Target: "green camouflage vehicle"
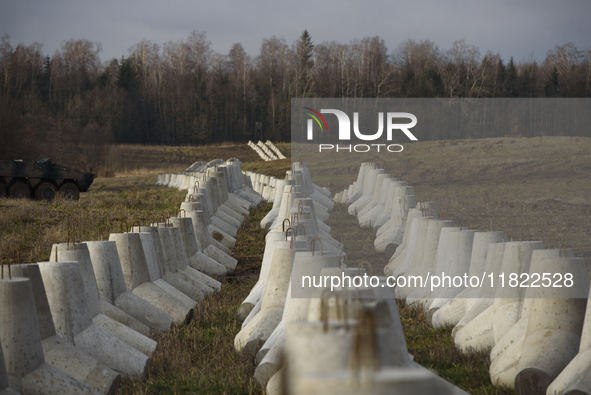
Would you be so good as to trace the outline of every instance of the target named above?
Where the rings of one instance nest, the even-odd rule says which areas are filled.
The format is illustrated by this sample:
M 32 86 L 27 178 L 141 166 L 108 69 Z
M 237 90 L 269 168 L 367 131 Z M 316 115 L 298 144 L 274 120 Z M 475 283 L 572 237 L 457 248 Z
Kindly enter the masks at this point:
M 73 200 L 79 199 L 80 192 L 86 192 L 92 183 L 95 175 L 91 173 L 92 169 L 87 173 L 80 172 L 51 162 L 51 158 L 45 158 L 39 161 L 21 160 L 0 161 L 0 197 L 6 196 L 16 198 L 28 198 L 32 197 L 38 200 L 43 200 L 52 201 L 58 192 Z

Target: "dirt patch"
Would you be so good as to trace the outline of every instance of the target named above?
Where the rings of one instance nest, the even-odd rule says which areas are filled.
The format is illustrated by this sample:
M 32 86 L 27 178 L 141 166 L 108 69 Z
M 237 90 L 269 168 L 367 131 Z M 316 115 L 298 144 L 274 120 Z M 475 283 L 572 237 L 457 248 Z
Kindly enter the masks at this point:
M 591 174 L 585 170 L 591 162 L 591 138 L 546 137 L 541 138 L 499 138 L 491 139 L 419 142 L 407 145 L 403 153 L 382 157 L 373 157 L 366 155 L 350 155 L 344 164 L 341 156 L 329 155 L 316 157 L 308 162 L 313 179 L 317 184 L 329 187 L 335 194 L 356 180 L 360 162 L 375 160 L 391 175 L 400 176 L 412 186 L 418 201 L 435 201 L 439 212 L 449 219 L 456 216 L 468 222 L 473 229 L 485 230 L 492 219 L 494 230 L 511 231 L 515 240 L 548 240 L 549 234 L 556 234 L 556 244 L 574 248 L 576 255 L 591 260 L 591 226 L 589 220 L 591 213 Z

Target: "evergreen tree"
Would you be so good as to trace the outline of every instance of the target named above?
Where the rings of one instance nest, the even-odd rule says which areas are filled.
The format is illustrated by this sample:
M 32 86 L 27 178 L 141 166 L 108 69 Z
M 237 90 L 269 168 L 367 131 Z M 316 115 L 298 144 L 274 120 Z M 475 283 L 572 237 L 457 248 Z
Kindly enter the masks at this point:
M 133 57 L 126 59 L 123 56 L 117 72 L 115 84 L 126 93 L 119 104 L 119 116 L 113 128 L 114 135 L 120 141 L 128 143 L 142 143 L 147 140 L 141 138 L 143 134 L 141 112 L 139 108 L 141 104 L 139 96 L 139 90 L 137 89 L 139 85 L 138 76 L 134 66 Z
M 112 85 L 113 81 L 114 72 L 119 70 L 119 65 L 118 60 L 114 58 L 104 70 L 97 77 L 96 83 L 101 87 L 104 88 Z
M 429 81 L 430 88 L 430 92 L 432 97 L 441 97 L 443 94 L 443 85 L 441 75 L 437 69 L 433 67 L 429 67 L 427 73 L 427 77 Z
M 38 85 L 40 94 L 43 99 L 48 100 L 50 99 L 51 92 L 52 76 L 52 64 L 51 60 L 48 55 L 45 59 L 43 69 L 41 74 L 39 77 L 39 81 Z
M 559 90 L 559 73 L 556 65 L 555 64 L 550 75 L 547 81 L 546 80 L 545 92 L 547 97 L 555 97 L 559 96 L 560 91 Z
M 304 30 L 302 34 L 298 43 L 297 51 L 298 61 L 300 67 L 308 68 L 312 66 L 312 58 L 314 46 L 310 35 L 308 31 Z
M 515 97 L 519 96 L 517 84 L 517 70 L 512 57 L 511 57 L 507 67 L 506 79 L 505 84 L 505 93 L 506 97 Z
M 310 34 L 305 29 L 297 42 L 297 61 L 296 92 L 296 96 L 301 97 L 309 94 L 312 84 L 312 77 L 310 70 L 313 66 L 313 61 L 312 59 L 314 46 Z
M 133 90 L 138 84 L 137 73 L 134 67 L 132 58 L 126 59 L 123 57 L 117 74 L 117 78 L 116 82 L 117 86 L 129 92 Z
M 534 62 L 533 64 L 525 65 L 523 68 L 523 73 L 518 77 L 519 93 L 519 97 L 535 97 L 538 95 L 536 87 L 536 80 L 537 76 L 536 69 L 537 64 Z
M 503 97 L 504 95 L 505 89 L 506 69 L 502 60 L 503 59 L 499 59 L 497 66 L 493 92 L 493 97 Z

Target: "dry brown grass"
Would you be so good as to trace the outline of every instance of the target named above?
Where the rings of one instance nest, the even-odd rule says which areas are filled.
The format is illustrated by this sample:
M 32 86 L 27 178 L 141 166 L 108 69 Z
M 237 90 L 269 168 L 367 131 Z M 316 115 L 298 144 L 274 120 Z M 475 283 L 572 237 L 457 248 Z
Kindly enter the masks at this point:
M 245 163 L 242 165 L 242 169 L 279 178 L 284 178 L 287 170 L 291 170 L 291 161 L 288 157 L 288 159 L 278 160 L 266 162 L 261 160 L 262 161 L 254 161 Z
M 103 166 L 94 167 L 93 171 L 99 177 L 107 178 L 114 177 L 132 177 L 165 173 L 176 173 L 184 170 L 193 163 L 199 161 L 209 161 L 215 158 L 228 159 L 232 157 L 237 157 L 244 163 L 243 170 L 249 170 L 282 178 L 291 165 L 290 158 L 290 143 L 278 143 L 277 145 L 288 159 L 279 161 L 265 162 L 246 143 L 236 142 L 228 142 L 223 144 L 191 146 L 167 146 L 161 145 L 157 146 L 124 144 L 118 144 L 107 147 Z
M 97 240 L 99 236 L 99 227 L 104 238 L 108 238 L 109 233 L 121 231 L 120 225 L 125 223 L 130 226 L 134 221 L 151 222 L 165 215 L 170 216 L 176 213 L 180 202 L 184 200 L 185 193 L 169 188 L 155 186 L 155 176 L 144 176 L 116 179 L 97 179 L 89 192 L 82 194 L 80 200 L 74 201 L 58 197 L 52 202 L 11 199 L 0 199 L 0 258 L 12 260 L 12 252 L 16 247 L 20 252 L 22 262 L 38 262 L 48 260 L 52 244 L 65 241 L 70 230 L 76 241 Z
M 439 210 L 448 220 L 456 216 L 474 229 L 484 230 L 492 222 L 493 229 L 511 231 L 515 240 L 547 240 L 550 232 L 556 233 L 556 244 L 574 248 L 576 255 L 584 257 L 591 263 L 591 223 L 588 219 L 591 215 L 591 138 L 575 137 L 546 137 L 541 138 L 501 138 L 474 140 L 431 141 L 406 144 L 403 153 L 377 156 L 359 154 L 347 156 L 346 161 L 334 154 L 322 156 L 312 155 L 308 162 L 313 179 L 318 185 L 328 186 L 336 194 L 356 179 L 360 163 L 364 161 L 375 161 L 381 164 L 386 171 L 407 181 L 413 187 L 418 201 L 435 201 Z
M 155 167 L 150 168 L 146 167 L 129 169 L 118 172 L 113 174 L 114 177 L 120 178 L 135 177 L 140 176 L 157 174 L 166 173 L 178 173 L 185 170 L 188 166 L 180 165 L 173 166 L 169 166 Z
M 506 200 L 516 200 L 524 202 L 551 199 L 577 204 L 582 203 L 591 204 L 591 138 L 575 137 L 546 137 L 541 138 L 505 138 L 417 142 L 405 145 L 403 152 L 395 154 L 335 154 L 324 155 L 312 154 L 306 157 L 314 180 L 318 184 L 331 187 L 334 193 L 346 187 L 356 178 L 360 163 L 364 161 L 374 161 L 379 163 L 392 174 L 403 178 L 428 200 L 443 197 L 459 197 L 469 199 L 474 197 L 491 198 L 504 195 Z
M 259 162 L 264 163 L 255 152 L 245 143 L 230 142 L 222 144 L 191 146 L 158 146 L 123 144 L 109 146 L 105 167 L 98 170 L 99 177 L 106 177 L 108 172 L 110 177 L 129 176 L 163 173 L 174 173 L 184 170 L 193 163 L 199 161 L 209 161 L 216 158 L 228 159 L 235 156 L 244 162 Z
M 258 279 L 265 247 L 265 241 L 266 231 L 260 229 L 260 222 L 272 207 L 272 203 L 263 202 L 245 219 L 237 236 L 237 242 L 232 252 L 232 256 L 239 261 L 234 275 L 226 277 L 228 281 L 241 283 L 245 281 L 256 281 Z
M 241 284 L 225 283 L 221 292 L 208 297 L 197 305 L 193 320 L 188 324 L 172 327 L 170 331 L 153 337 L 159 343 L 153 356 L 147 379 L 140 381 L 124 380 L 118 394 L 255 394 L 260 393 L 253 380 L 255 366 L 253 362 L 254 355 L 236 353 L 233 346 L 233 339 L 241 324 L 237 319 L 236 311 L 254 283 L 245 282 Z
M 346 262 L 349 267 L 358 267 L 364 262 L 368 262 L 371 266 L 372 274 L 377 275 L 383 275 L 383 270 L 388 261 L 388 257 L 384 254 L 376 251 L 373 244 L 375 237 L 372 230 L 368 228 L 361 228 L 358 223 L 356 217 L 349 215 L 346 207 L 342 204 L 336 204 L 327 223 L 331 228 L 331 235 L 344 244 L 344 251 L 346 254 Z

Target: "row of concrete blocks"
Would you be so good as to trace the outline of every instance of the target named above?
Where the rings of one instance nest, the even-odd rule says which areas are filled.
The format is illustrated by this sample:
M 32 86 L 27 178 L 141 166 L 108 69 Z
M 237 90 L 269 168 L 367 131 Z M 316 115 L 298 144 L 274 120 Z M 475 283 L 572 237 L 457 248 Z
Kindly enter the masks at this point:
M 259 204 L 263 197 L 251 188 L 252 184 L 250 178 L 241 172 L 240 167 L 236 160 L 232 160 L 221 166 L 216 160 L 209 163 L 215 166 L 204 167 L 203 172 L 196 175 L 179 175 L 193 182 L 187 191 L 185 201 L 181 205 L 182 214 L 193 217 L 199 228 L 196 233 L 199 246 L 205 254 L 219 260 L 234 260 L 229 256 L 231 247 L 235 246 L 237 231 L 243 220 L 244 216 L 249 214 L 249 210 Z M 177 188 L 176 184 L 166 184 L 167 179 L 173 180 L 173 175 L 161 175 L 161 184 Z
M 269 153 L 267 148 L 263 145 L 261 148 L 261 143 L 259 140 L 259 144 L 255 144 L 250 141 L 247 142 L 248 146 L 254 150 L 260 157 L 262 159 L 265 161 L 270 161 L 279 159 L 272 153 Z
M 455 226 L 453 222 L 436 219 L 427 203 L 428 210 L 412 209 L 408 211 L 403 240 L 385 268 L 386 274 L 408 278 L 415 276 L 426 278 L 428 272 L 440 277 L 444 274 L 451 278 L 464 276 L 493 279 L 499 283 L 504 272 L 508 283 L 510 273 L 514 273 L 522 284 L 524 278 L 533 280 L 548 272 L 552 280 L 550 287 L 527 287 L 495 286 L 430 288 L 413 286 L 397 287 L 395 296 L 406 299 L 407 303 L 424 309 L 428 319 L 435 328 L 450 325 L 454 326 L 452 333 L 457 347 L 465 353 L 486 351 L 490 349 L 490 374 L 492 383 L 516 389 L 519 394 L 591 394 L 591 351 L 591 313 L 587 302 L 589 295 L 589 277 L 583 258 L 575 258 L 572 249 L 545 249 L 541 241 L 508 242 L 503 232 L 479 232 Z M 557 278 L 564 279 L 572 275 L 573 282 L 568 286 L 556 282 Z
M 261 141 L 259 140 L 257 144 L 257 148 L 258 146 L 271 160 L 275 160 L 279 159 L 279 158 L 273 150 L 272 150 L 266 145 Z
M 267 140 L 266 144 L 260 141 L 255 145 L 252 141 L 248 141 L 248 146 L 252 148 L 264 161 L 271 161 L 281 159 L 287 159 L 281 152 L 278 147 L 274 145 L 271 141 Z
M 232 158 L 223 165 L 221 160 L 211 161 L 198 175 L 192 176 L 197 178 L 193 187 L 188 189 L 185 200 L 181 205 L 181 215 L 192 218 L 199 248 L 206 255 L 226 266 L 231 265 L 235 266 L 236 260 L 230 256 L 230 252 L 236 242 L 237 232 L 249 210 L 257 206 L 263 197 L 251 188 L 252 184 L 250 178 L 241 172 L 238 159 Z
M 273 201 L 273 206 L 271 210 L 262 220 L 260 224 L 262 229 L 268 229 L 271 227 L 275 227 L 278 220 L 282 220 L 286 218 L 290 218 L 289 215 L 281 217 L 279 214 L 284 194 L 286 187 L 295 190 L 296 186 L 291 187 L 293 183 L 297 183 L 303 189 L 303 193 L 312 200 L 316 216 L 321 220 L 320 225 L 320 229 L 323 234 L 328 234 L 330 228 L 323 223 L 328 220 L 335 203 L 330 199 L 331 191 L 312 183 L 308 167 L 294 162 L 292 170 L 286 171 L 286 179 L 274 179 L 264 175 L 260 175 L 254 179 L 264 183 L 269 179 L 269 183 L 275 187 L 269 192 L 269 196 L 274 196 L 269 201 Z M 303 182 L 307 180 L 308 185 Z M 295 166 L 301 166 L 296 168 Z
M 142 376 L 146 371 L 156 343 L 147 337 L 151 330 L 167 330 L 172 322 L 182 323 L 191 312 L 195 304 L 207 294 L 219 289 L 221 283 L 188 266 L 179 230 L 162 224 L 162 228 L 142 227 L 135 230 L 143 233 L 110 234 L 112 240 L 70 244 L 54 244 L 51 254 L 52 262 L 12 266 L 11 273 L 15 278 L 2 280 L 2 309 L 0 331 L 11 387 L 24 394 L 51 391 L 55 393 L 73 393 L 85 387 L 78 380 L 93 389 L 93 393 L 111 393 L 117 389 L 120 373 L 133 376 Z M 54 387 L 45 382 L 45 376 L 62 386 Z M 65 374 L 71 376 L 65 381 L 55 379 Z M 189 218 L 174 218 L 180 222 Z M 185 261 L 177 260 L 180 255 Z
M 215 163 L 215 166 L 206 166 L 201 173 L 190 172 L 186 174 L 162 174 L 158 175 L 157 185 L 167 186 L 181 190 L 187 190 L 186 202 L 195 202 L 199 194 L 206 190 L 210 200 L 215 205 L 216 210 L 222 205 L 222 211 L 227 206 L 233 211 L 247 216 L 248 212 L 245 207 L 254 207 L 260 202 L 261 198 L 259 193 L 252 190 L 252 182 L 250 178 L 240 170 L 240 164 L 234 159 L 226 161 L 226 165 L 221 165 L 216 160 L 209 163 Z M 230 210 L 226 210 L 231 216 L 232 212 Z
M 241 186 L 247 182 L 243 174 L 241 174 L 240 165 L 239 161 L 233 158 L 226 161 L 219 159 L 210 162 L 202 166 L 196 166 L 202 169 L 199 171 L 186 171 L 175 174 L 169 173 L 159 174 L 157 177 L 156 185 L 166 186 L 180 190 L 192 191 L 194 187 L 199 187 L 202 180 L 203 175 L 207 173 L 210 169 L 222 171 L 228 179 L 232 190 L 239 190 Z M 196 162 L 192 167 L 197 164 L 201 165 L 204 162 Z
M 402 240 L 407 213 L 410 208 L 415 208 L 417 203 L 413 187 L 408 186 L 406 182 L 396 178 L 387 173 L 375 163 L 362 163 L 356 180 L 346 189 L 335 195 L 334 202 L 347 204 L 349 214 L 357 216 L 360 226 L 373 229 L 375 235 L 374 246 L 378 252 L 384 252 L 390 257 Z M 430 208 L 432 204 L 426 204 L 424 208 Z
M 279 180 L 272 176 L 246 171 L 245 173 L 250 179 L 252 183 L 252 187 L 256 192 L 260 193 L 265 201 L 277 203 L 275 204 L 277 205 L 281 202 L 276 200 L 281 198 L 283 192 L 284 180 Z M 323 188 L 313 183 L 314 190 L 318 192 L 316 198 L 321 206 L 323 217 L 328 218 L 327 216 L 328 210 L 332 210 L 334 203 L 329 198 L 331 193 L 324 188 Z M 288 176 L 291 176 L 291 171 L 287 171 Z
M 0 280 L 0 292 L 3 305 L 0 315 L 0 339 L 4 356 L 0 360 L 0 393 L 40 394 L 45 393 L 114 393 L 117 389 L 121 374 L 139 376 L 145 374 L 156 343 L 147 337 L 151 330 L 168 330 L 172 322 L 181 323 L 191 316 L 194 305 L 208 294 L 219 290 L 222 284 L 214 279 L 234 270 L 237 262 L 219 259 L 223 254 L 215 254 L 216 260 L 199 251 L 205 244 L 204 211 L 186 211 L 187 216 L 171 218 L 167 223 L 132 228 L 138 233 L 111 234 L 109 241 L 54 245 L 51 254 L 52 262 L 12 266 L 13 278 Z M 260 198 L 251 193 L 254 202 L 243 201 L 244 207 L 252 207 Z
M 457 394 L 465 393 L 413 362 L 407 350 L 392 288 L 354 287 L 340 288 L 332 292 L 321 287 L 313 291 L 303 288 L 300 280 L 304 276 L 353 276 L 364 273 L 356 269 L 348 269 L 344 264 L 343 245 L 329 236 L 330 229 L 316 213 L 316 204 L 323 204 L 306 194 L 316 192 L 305 164 L 296 163 L 285 179 L 281 196 L 273 199 L 279 205 L 277 217 L 269 226 L 259 280 L 241 306 L 238 312 L 243 322 L 242 329 L 235 339 L 236 351 L 256 353 L 255 380 L 270 394 L 278 394 L 281 390 L 293 394 L 358 394 L 407 393 L 411 391 L 422 393 Z M 350 368 L 352 363 L 356 367 L 353 373 Z
M 275 196 L 275 191 L 277 179 L 275 177 L 247 171 L 244 173 L 249 177 L 252 184 L 252 189 L 262 195 L 263 199 L 268 202 L 272 202 Z
M 269 140 L 268 139 L 265 143 L 277 156 L 280 159 L 287 159 L 276 145 Z M 262 144 L 262 142 L 260 140 L 258 144 Z

